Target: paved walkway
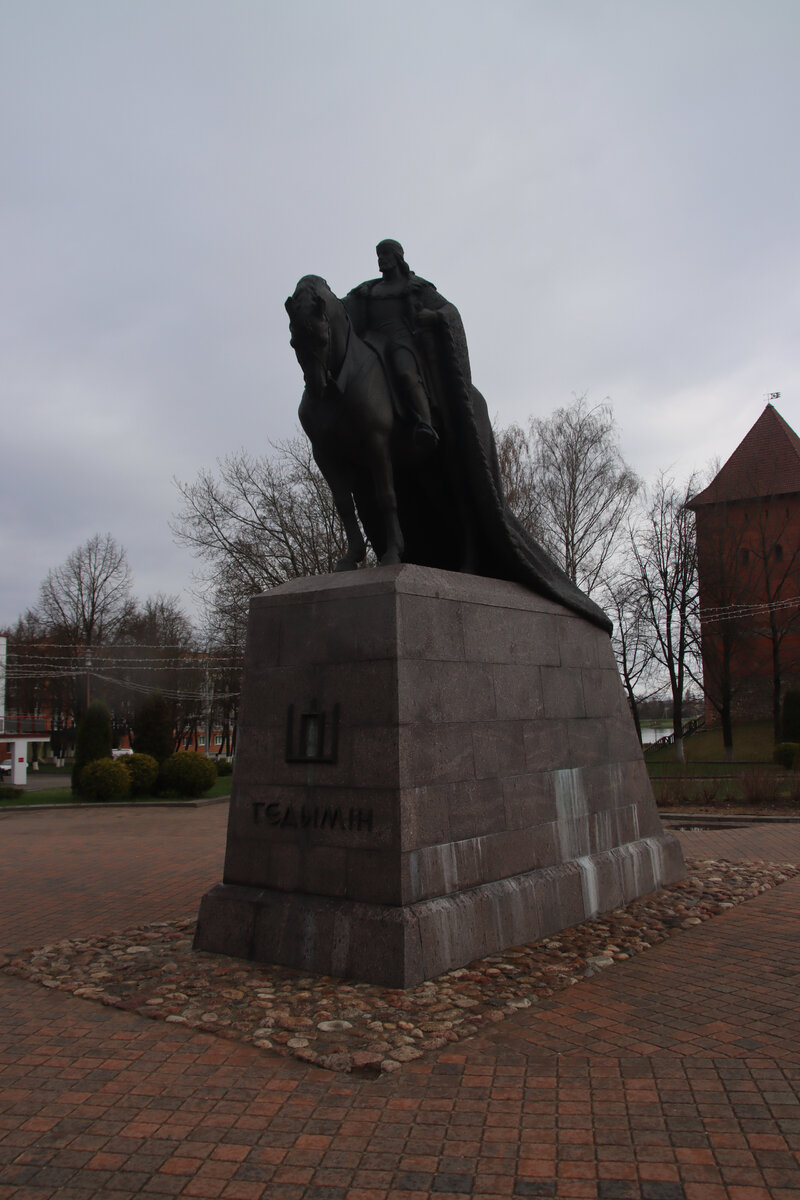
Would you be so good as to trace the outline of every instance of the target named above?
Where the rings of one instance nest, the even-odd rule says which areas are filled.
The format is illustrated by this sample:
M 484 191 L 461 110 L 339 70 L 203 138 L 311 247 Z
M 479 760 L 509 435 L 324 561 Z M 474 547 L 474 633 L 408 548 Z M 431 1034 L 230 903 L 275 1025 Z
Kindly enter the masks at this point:
M 387 1079 L 339 1076 L 264 1052 L 50 991 L 0 972 L 0 1199 L 121 1200 L 182 1196 L 250 1200 L 453 1200 L 540 1196 L 659 1200 L 800 1200 L 800 876 L 790 883 L 553 997 L 481 1035 L 413 1063 Z M 220 878 L 226 809 L 42 813 L 0 818 L 0 946 L 9 949 L 191 912 L 204 888 Z M 800 826 L 776 828 L 681 834 L 687 853 L 699 856 L 799 861 Z
M 114 809 L 19 810 L 0 813 L 0 952 L 34 946 L 64 938 L 111 931 L 150 921 L 175 919 L 195 911 L 201 894 L 222 877 L 228 804 L 200 808 Z

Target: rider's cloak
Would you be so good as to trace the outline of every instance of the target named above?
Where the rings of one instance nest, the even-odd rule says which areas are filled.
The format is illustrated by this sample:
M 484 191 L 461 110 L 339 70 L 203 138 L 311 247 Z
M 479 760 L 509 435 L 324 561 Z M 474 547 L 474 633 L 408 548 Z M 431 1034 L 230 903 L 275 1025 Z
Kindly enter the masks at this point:
M 505 499 L 492 427 L 485 399 L 472 382 L 466 337 L 458 310 L 438 292 L 433 284 L 409 272 L 406 299 L 410 340 L 431 405 L 432 422 L 440 437 L 439 449 L 421 463 L 411 449 L 410 429 L 405 442 L 401 435 L 394 458 L 399 517 L 405 541 L 404 561 L 518 582 L 538 593 L 565 606 L 610 633 L 613 625 L 597 604 L 584 594 L 516 519 Z M 376 279 L 354 288 L 343 301 L 357 333 L 375 349 L 384 364 L 400 424 L 408 419 L 386 363 L 386 343 L 374 318 L 372 292 Z M 382 526 L 369 511 L 371 498 L 366 493 L 356 499 L 368 538 Z M 439 321 L 415 327 L 419 310 L 436 311 Z

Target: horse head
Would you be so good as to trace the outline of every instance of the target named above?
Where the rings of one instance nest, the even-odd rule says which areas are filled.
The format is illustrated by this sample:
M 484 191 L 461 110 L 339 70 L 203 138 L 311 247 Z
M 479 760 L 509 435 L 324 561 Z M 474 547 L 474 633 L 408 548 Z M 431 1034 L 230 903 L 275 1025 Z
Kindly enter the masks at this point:
M 330 368 L 331 334 L 330 326 L 331 302 L 338 303 L 327 282 L 321 276 L 307 275 L 300 279 L 292 296 L 284 303 L 290 320 L 290 343 L 294 349 L 304 375 L 307 390 L 314 395 L 321 396 L 327 385 Z
M 330 487 L 346 535 L 347 549 L 335 570 L 354 570 L 365 556 L 364 530 L 383 564 L 397 564 L 402 560 L 403 542 L 394 490 L 391 439 L 394 422 L 394 407 L 388 383 L 377 353 L 354 333 L 346 305 L 334 295 L 325 280 L 313 274 L 301 278 L 292 296 L 284 302 L 290 321 L 291 342 L 305 377 L 306 388 L 299 406 L 299 421 L 311 441 L 314 459 Z

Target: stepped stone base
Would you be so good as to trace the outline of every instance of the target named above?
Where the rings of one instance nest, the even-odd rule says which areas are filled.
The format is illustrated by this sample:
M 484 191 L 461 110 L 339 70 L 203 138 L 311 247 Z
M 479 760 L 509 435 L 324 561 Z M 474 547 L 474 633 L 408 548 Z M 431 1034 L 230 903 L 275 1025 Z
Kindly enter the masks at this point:
M 223 882 L 202 897 L 195 947 L 395 987 L 407 987 L 512 944 L 536 940 L 679 879 L 685 873 L 679 843 L 661 826 L 607 635 L 581 618 L 516 584 L 405 565 L 291 582 L 252 600 Z

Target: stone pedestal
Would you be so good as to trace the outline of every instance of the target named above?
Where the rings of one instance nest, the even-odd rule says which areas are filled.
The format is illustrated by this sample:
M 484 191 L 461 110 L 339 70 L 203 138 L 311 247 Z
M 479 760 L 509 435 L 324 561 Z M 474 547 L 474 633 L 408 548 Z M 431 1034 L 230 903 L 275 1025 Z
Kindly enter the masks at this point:
M 509 945 L 531 942 L 674 881 L 685 873 L 679 844 L 661 825 L 607 635 L 586 621 L 514 583 L 404 565 L 294 581 L 252 600 L 223 882 L 202 897 L 195 948 L 404 988 Z

